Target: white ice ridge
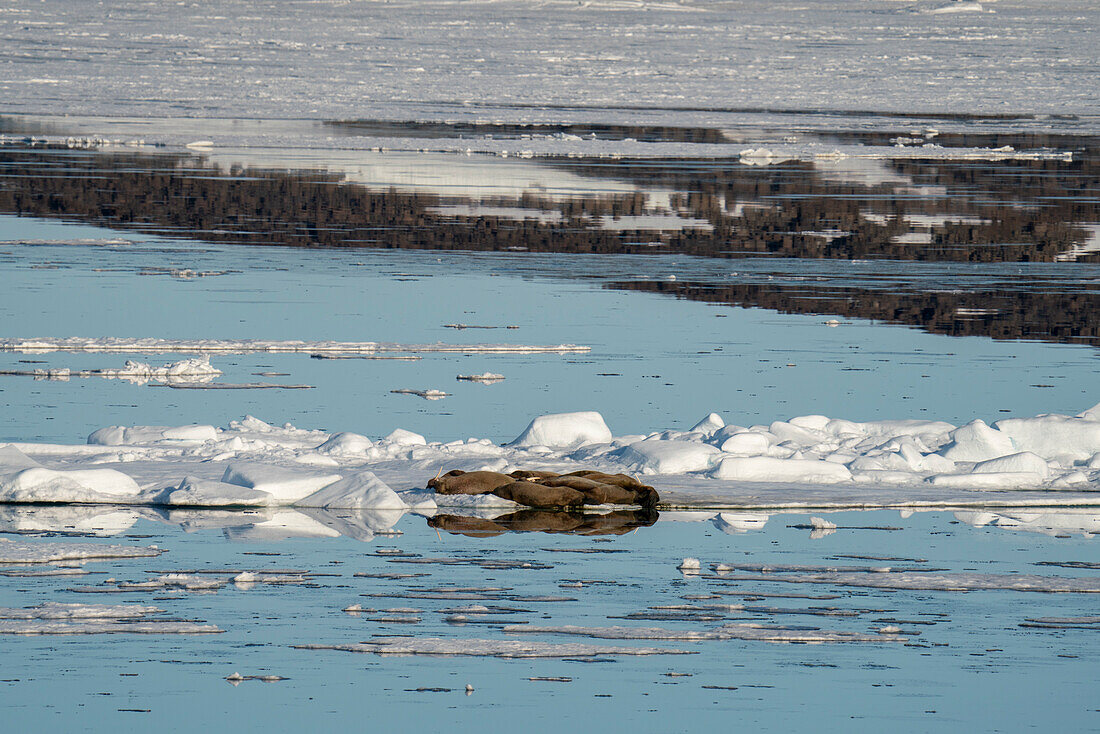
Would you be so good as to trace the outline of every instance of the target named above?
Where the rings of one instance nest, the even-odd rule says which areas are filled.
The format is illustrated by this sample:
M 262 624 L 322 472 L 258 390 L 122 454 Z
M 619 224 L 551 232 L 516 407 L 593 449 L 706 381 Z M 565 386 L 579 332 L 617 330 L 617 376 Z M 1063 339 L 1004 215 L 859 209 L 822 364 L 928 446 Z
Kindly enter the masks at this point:
M 224 631 L 213 625 L 175 619 L 162 619 L 148 616 L 165 611 L 154 606 L 63 603 L 48 602 L 34 607 L 24 608 L 0 608 L 0 634 L 31 635 L 138 633 L 143 634 L 206 634 L 219 633 Z
M 503 445 L 481 438 L 437 442 L 400 428 L 381 438 L 273 426 L 250 416 L 221 429 L 210 425 L 106 427 L 93 432 L 83 446 L 22 443 L 0 448 L 0 502 L 68 502 L 192 506 L 290 506 L 336 509 L 433 512 L 437 505 L 499 512 L 516 507 L 505 500 L 434 495 L 423 488 L 439 471 L 538 469 L 565 471 L 587 468 L 636 474 L 659 489 L 663 508 L 704 507 L 750 510 L 808 508 L 1100 506 L 1100 406 L 1074 416 L 1050 414 L 1027 418 L 1005 418 L 990 425 L 979 419 L 959 427 L 945 422 L 913 419 L 858 422 L 812 415 L 750 426 L 729 425 L 713 412 L 687 429 L 615 437 L 600 414 L 592 411 L 538 416 L 515 440 Z M 766 513 L 722 513 L 720 529 L 750 529 L 766 522 Z
M 0 338 L 0 350 L 32 354 L 55 352 L 88 352 L 92 353 L 113 352 L 160 353 L 258 353 L 370 354 L 392 352 L 446 352 L 494 354 L 578 353 L 590 351 L 590 347 L 566 344 L 544 346 L 512 344 L 405 344 L 378 342 L 356 342 L 248 339 L 240 340 L 214 339 L 181 340 L 156 338 L 94 337 L 68 337 L 64 338 Z

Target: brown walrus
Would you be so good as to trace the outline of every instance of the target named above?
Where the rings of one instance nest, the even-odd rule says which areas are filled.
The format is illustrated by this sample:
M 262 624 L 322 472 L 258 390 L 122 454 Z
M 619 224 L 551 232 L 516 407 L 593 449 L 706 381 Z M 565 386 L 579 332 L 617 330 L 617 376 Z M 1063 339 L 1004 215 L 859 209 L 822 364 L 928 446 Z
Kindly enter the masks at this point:
M 554 478 L 560 476 L 557 472 L 537 470 L 514 470 L 507 475 L 518 480 L 538 480 L 550 478 Z
M 604 484 L 608 484 L 630 489 L 653 489 L 649 485 L 645 485 L 635 478 L 624 474 L 610 474 L 594 470 L 581 470 L 562 475 L 567 477 L 572 476 L 586 478 Z
M 541 485 L 555 487 L 568 487 L 583 492 L 586 498 L 585 503 L 595 505 L 602 504 L 639 505 L 646 507 L 654 507 L 660 498 L 654 489 L 624 475 L 610 475 L 597 472 L 588 472 L 586 477 L 575 473 L 535 481 Z M 621 478 L 630 482 L 630 486 L 623 486 L 624 483 L 615 483 Z M 601 481 L 605 477 L 615 480 L 610 482 Z
M 465 472 L 461 470 L 453 470 L 441 476 L 435 477 L 427 482 L 427 488 L 432 489 L 437 493 L 447 495 L 460 494 L 475 495 L 491 493 L 496 489 L 514 482 L 513 478 L 501 473 L 489 471 L 483 471 Z
M 490 471 L 467 472 L 460 470 L 453 470 L 429 481 L 426 487 L 444 495 L 460 494 L 475 495 L 491 493 L 530 507 L 545 508 L 608 504 L 637 505 L 648 508 L 655 507 L 659 500 L 658 492 L 634 478 L 623 474 L 613 474 L 592 470 L 582 470 L 562 475 L 550 471 L 528 470 L 517 470 L 507 474 Z
M 493 490 L 491 494 L 531 507 L 544 508 L 567 507 L 579 506 L 585 504 L 585 494 L 569 487 L 550 487 L 532 482 L 519 480 Z

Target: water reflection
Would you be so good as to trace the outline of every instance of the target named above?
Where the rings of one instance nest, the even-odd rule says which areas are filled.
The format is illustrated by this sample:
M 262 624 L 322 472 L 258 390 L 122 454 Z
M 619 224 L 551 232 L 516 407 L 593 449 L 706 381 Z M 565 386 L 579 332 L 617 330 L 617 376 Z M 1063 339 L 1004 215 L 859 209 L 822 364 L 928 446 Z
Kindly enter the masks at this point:
M 607 283 L 608 288 L 660 294 L 689 300 L 745 307 L 761 307 L 785 313 L 833 315 L 917 326 L 931 333 L 955 336 L 982 336 L 997 339 L 1025 339 L 1074 344 L 1100 344 L 1100 281 L 1073 284 L 1057 281 L 1044 283 L 1042 277 L 1001 278 L 979 287 L 947 289 L 911 284 L 897 289 L 892 283 L 873 288 L 833 284 L 798 283 L 722 283 L 702 281 L 635 280 Z
M 588 536 L 623 535 L 658 523 L 695 524 L 701 535 L 711 527 L 731 536 L 762 531 L 774 515 L 789 516 L 797 521 L 809 516 L 809 523 L 796 523 L 783 526 L 797 531 L 809 529 L 811 540 L 858 530 L 900 530 L 891 526 L 852 524 L 851 511 L 846 511 L 849 523 L 830 522 L 835 512 L 795 510 L 745 512 L 704 510 L 658 512 L 645 509 L 593 512 L 526 509 L 489 517 L 459 515 L 445 509 L 427 516 L 400 510 L 328 510 L 286 507 L 219 509 L 174 509 L 144 506 L 0 504 L 0 533 L 13 535 L 106 537 L 132 535 L 139 520 L 177 527 L 188 533 L 219 530 L 229 541 L 248 542 L 347 537 L 362 542 L 403 534 L 397 527 L 408 514 L 426 518 L 426 526 L 452 534 L 482 539 L 514 533 L 540 533 Z M 900 512 L 902 522 L 922 513 L 954 512 L 955 519 L 973 528 L 1036 533 L 1057 537 L 1079 536 L 1088 539 L 1100 534 L 1100 510 L 1068 507 L 965 510 L 947 507 L 923 507 Z
M 805 258 L 874 258 L 969 262 L 1100 262 L 1100 144 L 1094 139 L 987 136 L 972 140 L 959 135 L 959 143 L 1072 143 L 1079 153 L 1070 160 L 835 159 L 754 166 L 762 159 L 580 159 L 545 157 L 522 161 L 421 154 L 361 153 L 355 171 L 275 170 L 231 164 L 227 155 L 103 153 L 46 145 L 9 144 L 0 148 L 0 212 L 66 218 L 163 235 L 183 235 L 218 242 L 316 247 L 362 247 L 590 253 L 669 252 L 724 258 L 766 255 Z
M 491 519 L 447 514 L 438 514 L 428 519 L 428 525 L 450 533 L 476 537 L 490 537 L 512 532 L 534 532 L 581 535 L 622 535 L 642 527 L 652 526 L 658 519 L 659 513 L 653 509 L 638 510 L 617 510 L 605 513 L 590 513 L 573 511 L 522 510 Z
M 916 325 L 937 334 L 1095 344 L 1099 335 L 1100 289 L 1092 263 L 1100 263 L 1100 140 L 1090 137 L 956 133 L 935 137 L 937 146 L 1072 150 L 1073 159 L 987 160 L 843 158 L 746 165 L 747 159 L 645 159 L 542 157 L 524 160 L 425 154 L 356 152 L 356 166 L 325 170 L 280 169 L 234 165 L 234 154 L 104 152 L 30 143 L 0 144 L 0 212 L 80 221 L 121 229 L 221 243 L 310 247 L 583 253 L 672 253 L 714 258 L 881 259 L 959 263 L 928 278 L 899 265 L 893 278 L 870 283 L 856 271 L 827 280 L 732 273 L 706 280 L 618 280 L 608 287 L 791 313 L 815 313 Z M 541 131 L 550 134 L 706 142 L 712 135 L 693 128 L 605 129 Z M 888 133 L 832 132 L 818 137 L 838 144 L 885 145 L 900 139 Z M 983 272 L 976 263 L 1048 263 L 1059 271 Z M 527 126 L 489 131 L 473 126 L 470 135 L 525 135 Z M 435 123 L 403 128 L 405 134 L 442 135 Z M 246 156 L 273 166 L 295 161 L 246 151 Z M 385 124 L 369 122 L 365 131 L 380 135 Z

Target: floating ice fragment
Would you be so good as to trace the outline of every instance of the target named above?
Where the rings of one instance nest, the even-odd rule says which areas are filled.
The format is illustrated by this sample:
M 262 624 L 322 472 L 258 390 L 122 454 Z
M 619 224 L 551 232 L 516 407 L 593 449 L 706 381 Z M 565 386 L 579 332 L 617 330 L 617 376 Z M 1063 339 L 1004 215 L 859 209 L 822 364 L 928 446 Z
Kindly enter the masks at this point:
M 377 638 L 373 641 L 355 644 L 333 645 L 313 644 L 295 645 L 297 649 L 318 650 L 335 650 L 383 655 L 463 656 L 513 658 L 586 658 L 610 656 L 622 656 L 673 655 L 694 654 L 694 651 L 645 647 L 606 646 L 575 643 L 553 643 L 489 639 L 395 638 Z
M 501 381 L 505 379 L 505 375 L 489 372 L 470 375 L 457 375 L 455 379 L 462 381 L 469 381 L 489 384 Z
M 677 568 L 686 576 L 689 575 L 697 575 L 700 573 L 701 565 L 699 559 L 695 558 L 685 557 Z

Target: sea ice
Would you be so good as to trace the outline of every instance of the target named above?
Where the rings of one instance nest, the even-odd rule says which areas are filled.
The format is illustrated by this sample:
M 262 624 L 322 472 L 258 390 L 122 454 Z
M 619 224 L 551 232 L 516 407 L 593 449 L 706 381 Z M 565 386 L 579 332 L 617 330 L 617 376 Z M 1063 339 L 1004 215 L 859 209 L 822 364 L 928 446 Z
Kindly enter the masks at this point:
M 416 637 L 412 638 L 394 637 L 390 638 L 377 638 L 371 642 L 337 645 L 312 644 L 296 645 L 297 649 L 318 650 L 335 650 L 383 655 L 465 656 L 511 658 L 580 658 L 614 656 L 674 655 L 691 654 L 695 651 L 658 648 L 592 645 L 577 643 L 554 643 L 489 639 L 451 639 Z
M 572 447 L 587 443 L 606 443 L 612 439 L 612 435 L 603 418 L 598 412 L 580 412 L 545 415 L 533 419 L 527 428 L 508 445 L 518 447 L 542 446 L 557 447 Z
M 341 475 L 331 474 L 308 474 L 270 465 L 249 462 L 233 463 L 226 467 L 222 482 L 249 488 L 268 493 L 277 504 L 289 504 L 303 499 L 317 491 L 341 479 Z
M 630 470 L 646 474 L 679 474 L 710 470 L 721 455 L 720 450 L 708 444 L 694 441 L 672 440 L 653 440 L 647 439 L 627 446 L 611 454 L 623 465 Z
M 37 564 L 54 562 L 156 557 L 164 551 L 154 547 L 146 547 L 81 543 L 67 543 L 28 541 L 16 541 L 0 537 L 0 564 Z
M 781 481 L 825 484 L 852 481 L 852 473 L 844 465 L 818 460 L 796 459 L 781 459 L 759 456 L 755 457 L 728 457 L 722 459 L 711 475 L 717 479 L 748 481 Z
M 313 507 L 325 509 L 346 509 L 407 510 L 408 506 L 394 491 L 371 472 L 360 472 L 332 483 L 293 504 L 300 507 Z

